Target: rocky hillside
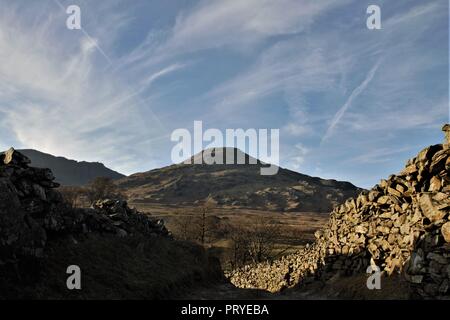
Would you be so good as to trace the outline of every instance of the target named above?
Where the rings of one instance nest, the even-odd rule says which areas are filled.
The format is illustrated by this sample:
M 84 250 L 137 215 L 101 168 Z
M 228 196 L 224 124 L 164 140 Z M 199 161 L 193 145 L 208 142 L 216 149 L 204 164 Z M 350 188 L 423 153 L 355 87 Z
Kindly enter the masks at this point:
M 162 222 L 128 207 L 126 202 L 117 200 L 106 200 L 97 202 L 91 209 L 75 209 L 68 206 L 55 188 L 58 187 L 51 170 L 31 167 L 29 158 L 11 148 L 6 152 L 0 154 L 0 299 L 35 298 L 117 299 L 126 298 L 161 298 L 168 297 L 178 290 L 184 290 L 195 281 L 200 282 L 219 277 L 221 268 L 207 257 L 202 248 L 173 240 Z M 83 291 L 71 291 L 66 288 L 67 267 L 75 264 L 81 268 L 83 279 Z
M 125 190 L 131 202 L 194 205 L 211 195 L 219 206 L 262 209 L 278 211 L 295 211 L 328 212 L 336 205 L 348 198 L 356 195 L 362 190 L 349 183 L 312 177 L 285 169 L 280 168 L 277 175 L 265 176 L 260 174 L 260 169 L 263 164 L 259 161 L 255 164 L 249 164 L 249 156 L 243 153 L 242 157 L 246 159 L 246 164 L 227 165 L 215 164 L 211 165 L 203 164 L 178 164 L 142 173 L 135 174 L 117 181 L 118 186 Z M 226 154 L 224 148 L 217 148 L 212 151 L 223 156 Z M 241 151 L 235 149 L 235 159 Z M 201 156 L 200 154 L 193 157 L 195 159 Z
M 334 209 L 327 225 L 321 230 L 316 232 L 316 242 L 299 252 L 276 261 L 242 268 L 231 273 L 229 277 L 236 286 L 243 288 L 258 288 L 276 292 L 286 288 L 298 286 L 303 283 L 318 280 L 331 282 L 342 276 L 356 275 L 365 273 L 368 266 L 379 267 L 385 276 L 397 274 L 409 282 L 416 295 L 425 298 L 450 298 L 450 133 L 450 126 L 445 125 L 446 139 L 444 145 L 435 145 L 424 149 L 414 158 L 408 161 L 403 171 L 396 175 L 392 175 L 367 192 L 362 193 Z
M 116 180 L 124 177 L 125 176 L 106 167 L 101 163 L 70 160 L 63 157 L 58 157 L 35 150 L 31 149 L 27 149 L 19 151 L 31 160 L 31 165 L 35 167 L 51 169 L 56 177 L 56 181 L 62 185 L 67 186 L 80 186 L 85 185 L 97 177 L 107 177 Z

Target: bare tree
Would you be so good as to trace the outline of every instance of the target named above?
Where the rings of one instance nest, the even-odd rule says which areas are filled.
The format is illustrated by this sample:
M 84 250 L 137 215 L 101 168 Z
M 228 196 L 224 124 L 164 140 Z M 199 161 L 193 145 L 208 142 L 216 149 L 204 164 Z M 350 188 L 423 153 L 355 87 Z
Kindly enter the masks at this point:
M 111 178 L 103 177 L 97 177 L 87 185 L 87 197 L 91 204 L 98 200 L 101 200 L 109 198 L 119 198 L 124 199 L 125 195 L 120 191 Z
M 228 238 L 232 241 L 231 254 L 229 258 L 229 262 L 232 268 L 240 267 L 250 262 L 257 263 L 267 260 L 271 260 L 274 256 L 274 251 L 276 243 L 280 235 L 280 230 L 277 224 L 263 218 L 259 218 L 255 221 L 252 221 L 251 226 L 229 226 Z
M 200 231 L 200 241 L 202 245 L 205 245 L 206 236 L 209 231 L 208 228 L 208 215 L 211 211 L 217 204 L 217 202 L 210 196 L 209 195 L 207 199 L 206 199 L 201 207 Z
M 254 224 L 252 228 L 248 234 L 249 238 L 249 254 L 253 262 L 257 263 L 262 261 L 267 260 L 272 258 L 276 242 L 280 235 L 280 231 L 279 226 L 274 223 L 273 222 L 263 218 L 259 218 Z
M 191 224 L 192 222 L 192 218 L 188 216 L 180 216 L 178 222 L 179 220 L 179 235 L 181 239 L 186 240 L 191 240 L 195 238 L 195 235 L 192 234 L 192 228 Z
M 210 196 L 200 206 L 198 211 L 189 214 L 185 212 L 176 212 L 175 216 L 170 219 L 169 223 L 169 227 L 174 235 L 178 238 L 182 240 L 195 241 L 205 245 L 209 239 L 216 237 L 222 232 L 219 218 L 211 214 L 212 210 L 216 205 L 216 203 Z
M 63 186 L 58 189 L 58 190 L 61 194 L 66 202 L 73 207 L 77 207 L 82 199 L 86 194 L 86 189 L 82 187 L 72 186 Z
M 177 213 L 176 217 L 171 218 L 168 224 L 171 231 L 173 235 L 177 238 L 181 240 L 190 241 L 195 241 L 199 238 L 198 225 L 199 219 L 190 215 L 186 215 L 182 213 Z
M 228 237 L 231 241 L 231 250 L 229 259 L 229 263 L 232 269 L 239 267 L 246 264 L 250 259 L 249 250 L 250 244 L 248 234 L 248 230 L 243 228 L 239 226 L 228 226 Z

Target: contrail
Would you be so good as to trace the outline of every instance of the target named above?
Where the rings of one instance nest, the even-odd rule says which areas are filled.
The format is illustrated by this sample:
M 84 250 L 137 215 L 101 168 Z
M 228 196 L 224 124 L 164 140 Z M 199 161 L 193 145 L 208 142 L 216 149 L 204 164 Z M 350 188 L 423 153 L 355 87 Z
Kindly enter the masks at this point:
M 81 27 L 81 30 L 80 30 L 85 36 L 97 49 L 104 58 L 108 61 L 109 65 L 112 65 L 112 61 L 110 58 L 98 44 L 88 33 L 85 29 Z M 59 0 L 54 0 L 55 3 L 65 12 L 66 12 L 66 8 L 63 6 Z
M 356 88 L 352 92 L 343 106 L 341 107 L 332 120 L 331 123 L 321 141 L 321 144 L 328 139 L 332 134 L 335 128 L 347 110 L 351 105 L 354 99 L 356 99 L 366 88 L 373 78 L 376 72 L 379 67 L 381 60 L 381 58 L 372 68 L 367 75 L 364 81 Z

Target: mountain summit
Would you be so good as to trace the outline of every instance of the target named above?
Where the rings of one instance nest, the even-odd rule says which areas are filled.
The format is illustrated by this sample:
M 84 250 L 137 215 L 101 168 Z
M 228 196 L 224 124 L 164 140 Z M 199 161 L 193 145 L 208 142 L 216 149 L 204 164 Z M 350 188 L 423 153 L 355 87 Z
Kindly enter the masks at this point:
M 225 158 L 227 148 L 216 148 L 212 150 L 205 150 L 191 158 L 189 163 L 183 163 L 132 175 L 118 180 L 116 184 L 128 194 L 130 202 L 141 203 L 155 203 L 177 205 L 195 205 L 211 196 L 221 206 L 261 209 L 277 211 L 295 211 L 328 212 L 335 206 L 347 198 L 355 196 L 362 190 L 350 183 L 333 180 L 327 180 L 302 174 L 286 169 L 280 168 L 276 175 L 266 176 L 260 174 L 260 168 L 268 165 L 244 153 L 240 149 L 235 149 L 235 161 L 239 153 L 246 159 L 245 164 L 194 164 L 194 160 L 205 159 L 204 155 L 213 154 L 216 158 L 221 155 Z

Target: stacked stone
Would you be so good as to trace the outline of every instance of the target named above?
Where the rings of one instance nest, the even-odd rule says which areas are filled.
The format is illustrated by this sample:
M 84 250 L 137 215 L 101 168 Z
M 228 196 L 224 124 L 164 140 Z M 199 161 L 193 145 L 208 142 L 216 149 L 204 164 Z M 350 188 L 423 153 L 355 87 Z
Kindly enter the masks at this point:
M 98 201 L 92 206 L 96 211 L 102 214 L 112 221 L 112 225 L 116 228 L 115 233 L 121 236 L 126 236 L 129 234 L 139 233 L 151 236 L 168 236 L 169 232 L 165 227 L 163 219 L 154 219 L 146 215 L 141 214 L 135 209 L 129 208 L 126 201 L 120 200 L 107 199 Z
M 41 257 L 47 240 L 46 227 L 50 230 L 57 228 L 59 212 L 63 211 L 65 206 L 59 193 L 53 189 L 59 186 L 54 180 L 52 173 L 49 169 L 33 168 L 29 167 L 30 161 L 27 157 L 12 149 L 0 154 L 0 262 L 14 261 L 18 254 L 37 257 Z
M 369 191 L 363 192 L 356 198 L 349 199 L 343 204 L 335 208 L 331 214 L 328 225 L 322 230 L 316 231 L 316 242 L 312 247 L 276 262 L 237 270 L 230 275 L 230 279 L 235 285 L 247 288 L 263 288 L 273 292 L 296 285 L 311 274 L 326 280 L 337 274 L 349 275 L 365 272 L 369 265 L 377 266 L 387 275 L 400 272 L 415 286 L 419 294 L 427 298 L 440 298 L 449 296 L 450 266 L 450 143 L 447 139 L 444 144 L 429 147 L 421 151 L 418 156 L 408 161 L 403 171 L 384 180 Z M 266 278 L 285 279 L 277 283 L 266 284 Z M 443 127 L 448 140 L 450 126 Z M 265 274 L 256 276 L 260 271 Z
M 30 160 L 12 148 L 0 154 L 0 267 L 8 263 L 15 263 L 22 257 L 39 258 L 43 256 L 45 247 L 50 236 L 59 235 L 77 236 L 93 232 L 108 233 L 124 237 L 130 235 L 157 236 L 167 236 L 168 232 L 161 220 L 156 220 L 133 209 L 128 208 L 127 203 L 123 201 L 113 200 L 100 201 L 92 209 L 73 209 L 65 203 L 61 195 L 55 188 L 59 186 L 55 181 L 51 170 L 47 169 L 29 167 Z
M 321 251 L 317 242 L 311 246 L 308 246 L 298 251 L 297 253 L 285 256 L 275 261 L 269 261 L 253 265 L 248 265 L 230 272 L 225 275 L 234 285 L 241 288 L 252 289 L 256 288 L 266 290 L 270 292 L 275 293 L 287 288 L 297 285 L 301 282 L 308 282 L 316 278 L 319 271 L 323 263 L 323 257 L 321 257 Z

